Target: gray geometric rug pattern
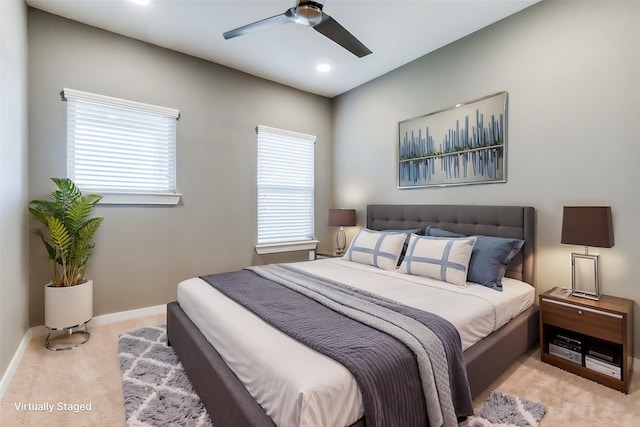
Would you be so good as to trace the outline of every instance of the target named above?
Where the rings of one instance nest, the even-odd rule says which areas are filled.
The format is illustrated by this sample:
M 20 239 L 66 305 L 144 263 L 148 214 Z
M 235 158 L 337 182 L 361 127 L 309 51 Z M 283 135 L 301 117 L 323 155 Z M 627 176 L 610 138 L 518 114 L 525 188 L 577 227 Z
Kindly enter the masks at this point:
M 192 386 L 172 348 L 167 345 L 166 328 L 163 326 L 143 328 L 120 335 L 118 339 L 118 348 L 127 427 L 156 427 L 173 426 L 196 427 L 213 427 L 209 416 Z
M 207 412 L 193 388 L 172 348 L 167 346 L 166 328 L 162 326 L 143 328 L 120 335 L 118 341 L 119 356 L 125 405 L 126 423 L 128 427 L 157 427 L 172 426 L 195 427 L 213 427 Z M 543 404 L 504 394 L 499 391 L 493 391 L 478 413 L 462 422 L 459 427 L 537 427 L 546 410 Z
M 470 417 L 464 422 L 460 424 L 460 427 L 537 427 L 546 412 L 545 406 L 541 403 L 531 401 L 514 396 L 505 394 L 499 391 L 495 390 L 491 394 L 480 410 L 477 415 Z

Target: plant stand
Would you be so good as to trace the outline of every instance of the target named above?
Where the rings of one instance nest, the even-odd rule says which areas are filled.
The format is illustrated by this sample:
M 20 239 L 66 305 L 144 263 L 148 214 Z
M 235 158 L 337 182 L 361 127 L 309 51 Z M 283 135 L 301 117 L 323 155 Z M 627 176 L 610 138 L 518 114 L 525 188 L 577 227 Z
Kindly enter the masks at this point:
M 56 328 L 47 328 L 49 332 L 45 341 L 45 347 L 50 350 L 55 351 L 60 351 L 74 349 L 89 341 L 90 337 L 90 334 L 87 329 L 87 325 L 91 319 L 89 319 L 81 325 L 77 325 L 72 327 Z M 66 333 L 54 334 L 56 335 L 53 340 L 51 338 L 53 333 L 58 331 L 66 331 Z M 80 330 L 74 330 L 74 329 L 84 328 Z
M 82 284 L 69 287 L 59 287 L 45 286 L 45 326 L 49 331 L 45 343 L 46 348 L 54 351 L 74 349 L 90 340 L 90 334 L 86 328 L 93 315 L 93 281 L 89 280 Z

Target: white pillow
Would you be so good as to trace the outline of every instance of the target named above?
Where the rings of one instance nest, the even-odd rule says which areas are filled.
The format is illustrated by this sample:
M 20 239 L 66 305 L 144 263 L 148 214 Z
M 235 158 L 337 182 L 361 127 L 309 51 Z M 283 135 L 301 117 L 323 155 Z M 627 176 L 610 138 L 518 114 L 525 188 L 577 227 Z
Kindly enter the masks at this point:
M 476 237 L 454 238 L 445 238 L 411 235 L 406 254 L 398 272 L 428 277 L 447 282 L 462 287 L 466 287 L 468 267 L 474 245 L 476 241 Z
M 386 270 L 394 270 L 397 268 L 398 260 L 402 252 L 405 241 L 407 237 L 406 233 L 401 232 L 397 233 L 381 232 L 362 228 L 353 239 L 343 259 L 351 261 L 374 266 Z

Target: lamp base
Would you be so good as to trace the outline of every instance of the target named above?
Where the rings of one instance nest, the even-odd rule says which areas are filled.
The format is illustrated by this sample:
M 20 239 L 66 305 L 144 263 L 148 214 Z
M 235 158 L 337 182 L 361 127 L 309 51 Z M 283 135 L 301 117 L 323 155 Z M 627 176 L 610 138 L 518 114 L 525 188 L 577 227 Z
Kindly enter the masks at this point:
M 337 247 L 336 254 L 339 255 L 344 255 L 346 248 L 346 234 L 343 226 L 340 226 L 340 228 L 338 231 L 336 238 L 336 243 Z

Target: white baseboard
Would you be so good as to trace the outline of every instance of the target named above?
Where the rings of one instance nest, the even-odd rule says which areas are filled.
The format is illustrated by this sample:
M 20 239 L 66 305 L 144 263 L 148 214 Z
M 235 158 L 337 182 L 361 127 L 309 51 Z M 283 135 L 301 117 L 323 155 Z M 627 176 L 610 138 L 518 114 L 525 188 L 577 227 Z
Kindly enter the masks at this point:
M 29 329 L 24 336 L 20 343 L 0 381 L 0 399 L 1 401 L 25 352 L 32 338 L 46 335 L 49 331 L 43 324 Z M 99 326 L 153 315 L 166 314 L 166 304 L 120 312 L 97 316 L 93 318 L 89 324 L 90 327 L 95 326 Z
M 166 315 L 166 305 L 160 305 L 143 308 L 97 316 L 92 318 L 88 325 L 90 327 L 105 325 L 153 315 L 157 315 L 161 314 Z M 33 337 L 46 335 L 48 333 L 48 329 L 43 325 L 42 325 L 31 328 Z
M 30 328 L 23 337 L 7 368 L 2 377 L 0 381 L 0 402 L 9 386 L 11 380 L 15 372 L 16 371 L 29 343 L 33 337 L 33 328 Z
M 162 314 L 162 315 L 166 315 L 166 304 L 132 310 L 114 313 L 98 316 L 93 318 L 89 325 L 92 326 L 97 326 L 109 324 L 143 317 Z

